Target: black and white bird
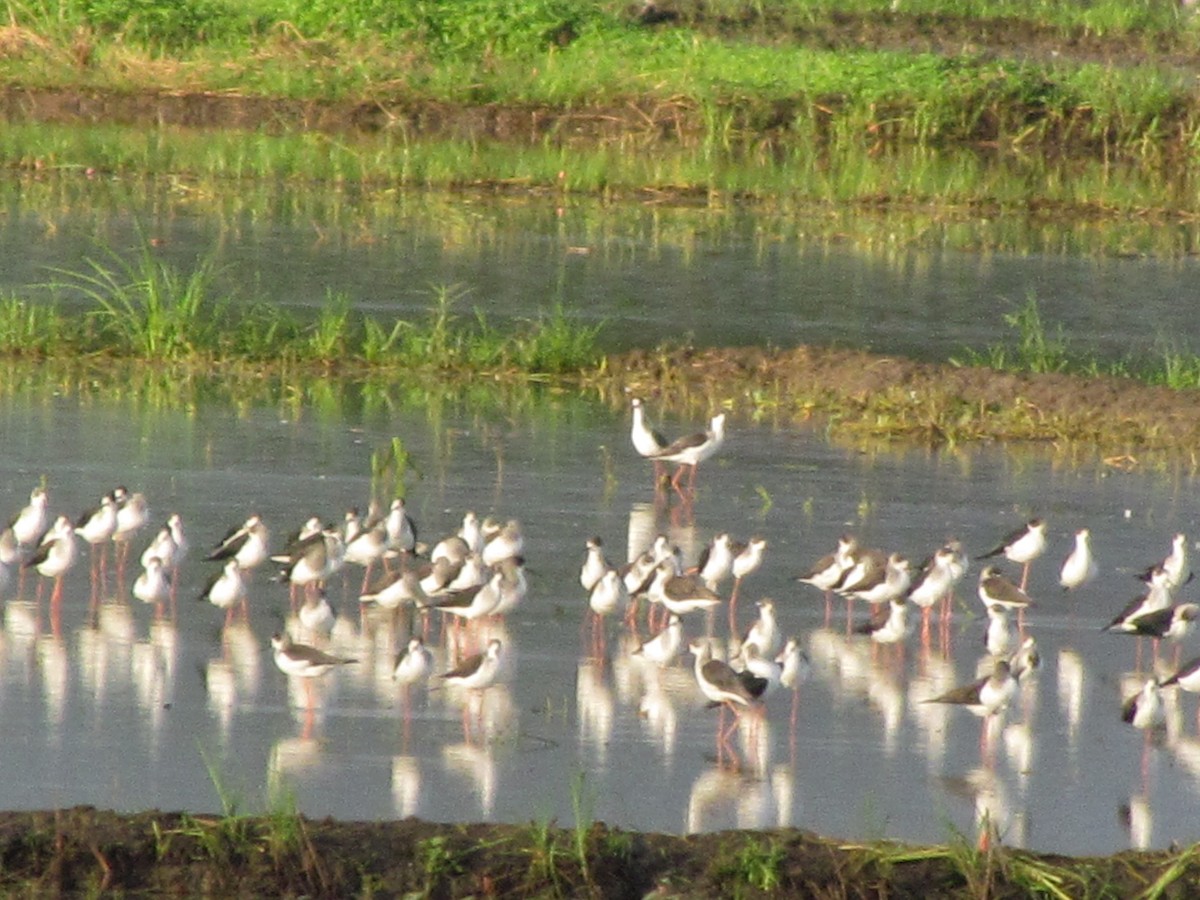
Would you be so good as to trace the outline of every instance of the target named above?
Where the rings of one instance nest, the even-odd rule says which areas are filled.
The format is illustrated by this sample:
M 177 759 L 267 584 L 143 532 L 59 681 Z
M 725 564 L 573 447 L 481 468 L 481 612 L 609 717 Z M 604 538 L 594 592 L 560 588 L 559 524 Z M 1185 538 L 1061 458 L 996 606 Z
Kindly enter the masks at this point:
M 833 592 L 836 586 L 841 583 L 854 563 L 854 559 L 859 549 L 857 539 L 852 535 L 847 534 L 839 538 L 838 546 L 835 551 L 820 558 L 813 566 L 795 577 L 796 581 L 816 587 L 824 593 L 826 602 L 826 619 L 830 615 Z
M 384 526 L 389 550 L 403 554 L 409 554 L 416 551 L 418 534 L 416 523 L 408 513 L 403 498 L 396 498 L 392 502 L 384 519 Z
M 863 600 L 875 606 L 882 606 L 907 595 L 911 585 L 911 570 L 909 561 L 898 553 L 892 553 L 886 559 L 882 568 L 874 566 L 852 585 L 841 588 L 841 593 L 849 598 Z
M 763 696 L 768 687 L 768 681 L 748 671 L 738 672 L 726 663 L 712 658 L 712 649 L 707 641 L 695 641 L 688 648 L 694 656 L 694 676 L 701 691 L 712 705 L 727 706 L 734 714 L 734 722 L 726 732 L 718 732 L 718 741 L 723 744 L 727 741 L 743 710 L 759 707 Z
M 720 450 L 725 440 L 726 413 L 720 413 L 712 418 L 709 427 L 706 431 L 682 436 L 651 457 L 656 460 L 678 464 L 678 468 L 672 479 L 672 485 L 677 491 L 681 491 L 680 481 L 684 472 L 689 471 L 689 491 L 694 490 L 696 474 L 699 464 L 710 458 Z
M 1192 580 L 1193 574 L 1190 563 L 1186 535 L 1182 533 L 1176 533 L 1172 540 L 1172 549 L 1160 563 L 1149 567 L 1139 575 L 1140 579 L 1148 583 L 1154 579 L 1156 570 L 1161 568 L 1165 576 L 1165 583 L 1168 589 L 1173 593 Z
M 1106 632 L 1127 633 L 1135 633 L 1135 627 L 1132 623 L 1139 618 L 1169 608 L 1172 604 L 1172 593 L 1170 587 L 1170 577 L 1165 568 L 1161 566 L 1154 566 L 1148 576 L 1148 590 L 1132 600 L 1105 626 L 1101 630 Z
M 978 596 L 985 606 L 995 605 L 1020 612 L 1032 605 L 1032 601 L 1026 592 L 1002 574 L 997 566 L 989 565 L 981 572 L 978 587 Z
M 734 580 L 733 588 L 729 601 L 729 620 L 731 633 L 736 632 L 736 603 L 739 593 L 740 585 L 743 579 L 756 571 L 761 567 L 767 545 L 766 539 L 756 535 L 744 545 L 735 545 L 731 548 L 733 553 L 730 570 Z
M 981 560 L 1001 555 L 1011 561 L 1023 565 L 1022 578 L 1019 586 L 1022 591 L 1026 591 L 1030 564 L 1044 553 L 1047 545 L 1046 536 L 1046 522 L 1040 518 L 1035 518 L 1028 521 L 1026 525 L 1008 534 L 993 549 L 977 558 Z
M 662 604 L 669 612 L 680 615 L 702 610 L 711 610 L 720 604 L 722 600 L 719 595 L 709 589 L 696 575 L 678 575 L 672 560 L 665 560 L 657 565 L 653 582 L 646 593 L 652 602 Z
M 1151 678 L 1146 681 L 1141 689 L 1123 702 L 1121 714 L 1122 721 L 1138 729 L 1150 732 L 1159 730 L 1165 727 L 1166 717 L 1160 686 L 1157 680 Z
M 261 517 L 254 513 L 242 525 L 231 529 L 213 549 L 206 558 L 207 561 L 225 561 L 231 559 L 236 560 L 242 572 L 248 573 L 268 559 L 269 551 L 269 532 Z
M 357 662 L 355 659 L 335 656 L 312 646 L 293 642 L 288 634 L 281 632 L 272 636 L 271 642 L 275 664 L 286 675 L 309 679 L 323 676 L 337 667 Z
M 226 612 L 225 623 L 226 627 L 232 623 L 235 605 L 241 605 L 244 619 L 248 621 L 247 589 L 241 568 L 235 557 L 231 557 L 226 561 L 222 571 L 212 576 L 199 596 L 199 601 L 206 601 Z
M 1000 659 L 995 661 L 993 669 L 991 673 L 968 684 L 957 687 L 923 702 L 949 704 L 964 708 L 981 717 L 991 716 L 1003 711 L 1009 704 L 1017 691 L 1017 682 L 1012 673 L 1008 659 Z
M 22 569 L 33 568 L 41 575 L 54 581 L 54 586 L 51 597 L 53 603 L 61 600 L 64 574 L 73 567 L 78 557 L 78 546 L 76 540 L 74 527 L 68 517 L 60 515 L 44 536 L 32 555 L 22 563 Z
M 501 671 L 503 645 L 499 639 L 491 639 L 484 650 L 465 659 L 458 665 L 440 676 L 446 685 L 476 693 L 482 693 L 495 684 Z
M 921 567 L 917 575 L 912 579 L 907 599 L 922 610 L 923 620 L 927 621 L 931 610 L 941 602 L 953 589 L 956 580 L 951 560 L 951 551 L 945 547 L 936 550 Z
M 653 461 L 656 488 L 661 481 L 662 469 L 662 460 L 658 458 L 669 446 L 665 437 L 650 425 L 646 417 L 643 400 L 634 397 L 631 402 L 632 412 L 631 441 L 636 452 L 642 457 Z
M 590 593 L 606 572 L 613 568 L 606 558 L 602 538 L 595 536 L 588 539 L 586 543 L 586 556 L 580 570 L 580 583 L 584 590 Z

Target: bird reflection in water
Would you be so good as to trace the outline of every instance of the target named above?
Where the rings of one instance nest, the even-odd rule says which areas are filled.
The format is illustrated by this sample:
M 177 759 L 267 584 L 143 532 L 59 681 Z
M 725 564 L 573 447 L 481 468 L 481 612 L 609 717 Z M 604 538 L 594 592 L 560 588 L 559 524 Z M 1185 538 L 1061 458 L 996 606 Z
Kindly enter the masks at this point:
M 496 795 L 497 773 L 493 747 L 490 743 L 479 745 L 466 742 L 442 747 L 442 759 L 445 769 L 453 775 L 464 776 L 469 781 L 472 791 L 478 800 L 480 808 L 480 814 L 483 819 L 489 819 L 494 811 Z
M 398 817 L 405 818 L 417 815 L 420 810 L 421 784 L 421 772 L 418 757 L 406 755 L 397 755 L 392 758 L 391 781 L 391 789 L 394 809 Z
M 64 720 L 70 685 L 70 664 L 65 643 L 61 638 L 53 634 L 47 634 L 38 639 L 36 646 L 38 668 L 40 672 L 45 702 L 47 722 L 52 726 L 52 732 L 57 738 L 60 734 Z
M 156 746 L 161 733 L 166 710 L 170 708 L 174 694 L 178 644 L 178 635 L 174 624 L 166 619 L 152 623 L 148 639 L 136 642 L 132 649 L 132 675 L 137 701 L 148 717 L 152 737 Z
M 616 706 L 612 687 L 608 682 L 608 669 L 592 660 L 584 658 L 577 667 L 576 691 L 576 703 L 580 745 L 593 747 L 596 757 L 596 765 L 603 769 L 607 764 L 607 751 L 613 736 Z
M 308 775 L 321 764 L 323 755 L 321 743 L 307 733 L 299 736 L 280 739 L 273 745 L 268 759 L 266 780 L 268 797 L 277 800 L 286 800 L 293 794 L 292 782 Z
M 261 671 L 261 654 L 260 643 L 248 623 L 239 620 L 223 628 L 221 634 L 221 653 L 207 661 L 202 673 L 208 710 L 218 721 L 222 743 L 227 743 L 234 713 L 242 699 L 255 696 L 259 690 Z
M 738 749 L 745 763 L 730 767 L 718 758 L 717 765 L 701 772 L 692 785 L 685 817 L 685 834 L 731 827 L 750 829 L 769 827 L 781 820 L 781 810 L 786 809 L 789 816 L 792 805 L 790 771 L 780 766 L 790 776 L 782 776 L 772 769 L 770 752 L 773 743 L 769 721 L 756 721 L 749 716 L 743 716 L 737 723 Z

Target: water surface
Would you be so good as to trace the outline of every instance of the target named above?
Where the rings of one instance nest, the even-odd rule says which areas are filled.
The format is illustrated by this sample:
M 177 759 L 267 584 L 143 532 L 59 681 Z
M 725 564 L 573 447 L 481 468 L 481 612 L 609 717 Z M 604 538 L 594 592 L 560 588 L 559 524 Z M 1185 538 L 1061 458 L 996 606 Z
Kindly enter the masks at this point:
M 188 270 L 210 257 L 222 271 L 217 286 L 239 302 L 262 301 L 309 313 L 338 293 L 375 315 L 412 315 L 428 310 L 435 286 L 454 286 L 464 315 L 480 309 L 496 324 L 533 317 L 558 304 L 581 321 L 605 323 L 603 346 L 613 350 L 690 340 L 701 346 L 835 344 L 939 361 L 1014 337 L 1002 318 L 1036 296 L 1051 337 L 1060 329 L 1078 351 L 1112 359 L 1200 347 L 1200 332 L 1188 305 L 1178 303 L 1198 277 L 1194 256 L 1162 260 L 1141 249 L 1162 224 L 1122 237 L 1130 223 L 1054 222 L 1010 214 L 991 219 L 946 219 L 915 210 L 886 214 L 827 210 L 818 215 L 784 214 L 735 206 L 611 204 L 586 199 L 504 198 L 401 192 L 378 195 L 262 188 L 216 197 L 194 195 L 175 182 L 143 183 L 81 177 L 50 187 L 37 181 L 5 180 L 0 221 L 0 291 L 39 295 L 34 287 L 63 279 L 61 272 L 86 270 L 88 258 L 112 269 L 118 257 L 134 260 L 151 239 L 155 256 Z M 1112 245 L 1136 248 L 1114 256 Z
M 843 837 L 940 841 L 973 831 L 985 811 L 1010 844 L 1048 851 L 1093 853 L 1195 840 L 1200 774 L 1194 697 L 1174 699 L 1169 742 L 1153 747 L 1119 719 L 1119 702 L 1147 676 L 1149 645 L 1135 675 L 1135 641 L 1098 630 L 1140 586 L 1131 574 L 1164 555 L 1174 531 L 1197 532 L 1187 484 L 1165 475 L 1063 465 L 1049 454 L 1004 451 L 863 453 L 832 446 L 814 432 L 734 424 L 725 453 L 701 471 L 695 505 L 655 507 L 648 468 L 630 449 L 625 414 L 558 394 L 518 410 L 401 407 L 397 412 L 323 412 L 270 404 L 168 411 L 120 401 L 15 394 L 0 401 L 0 511 L 10 516 L 44 475 L 54 510 L 76 515 L 119 482 L 148 495 L 156 522 L 180 511 L 195 547 L 181 574 L 178 610 L 158 616 L 111 583 L 91 609 L 86 559 L 68 577 L 60 615 L 34 600 L 36 580 L 6 591 L 0 643 L 0 751 L 18 777 L 0 784 L 0 809 L 87 803 L 119 809 L 218 809 L 220 793 L 258 810 L 292 799 L 305 814 L 371 820 L 416 814 L 433 820 L 572 821 L 576 804 L 610 825 L 670 832 L 783 824 Z M 403 698 L 390 678 L 392 655 L 407 633 L 359 618 L 356 568 L 329 587 L 341 615 L 330 646 L 359 660 L 320 681 L 314 711 L 271 661 L 267 638 L 288 623 L 287 589 L 257 573 L 248 625 L 222 629 L 222 612 L 194 600 L 212 569 L 199 557 L 230 526 L 259 511 L 279 538 L 312 514 L 332 521 L 370 496 L 370 457 L 400 436 L 421 476 L 409 480 L 409 503 L 426 537 L 451 532 L 467 509 L 524 523 L 531 590 L 525 603 L 498 629 L 511 653 L 512 680 L 490 691 L 465 733 L 460 701 L 445 690 Z M 715 531 L 768 538 L 767 563 L 742 586 L 741 625 L 749 624 L 753 599 L 775 597 L 785 631 L 800 636 L 812 657 L 813 675 L 797 695 L 773 695 L 762 727 L 735 737 L 737 769 L 717 749 L 715 712 L 705 709 L 687 661 L 661 673 L 638 666 L 627 655 L 629 637 L 610 631 L 607 656 L 595 659 L 581 637 L 585 599 L 577 580 L 585 537 L 602 535 L 615 561 L 665 530 L 691 561 Z M 920 700 L 973 677 L 984 650 L 972 565 L 947 644 L 912 635 L 902 655 L 875 652 L 861 638 L 846 638 L 841 603 L 827 627 L 820 594 L 790 580 L 850 529 L 866 542 L 920 559 L 952 533 L 977 553 L 1033 512 L 1050 520 L 1051 550 L 1033 568 L 1028 629 L 1039 640 L 1045 666 L 982 750 L 979 719 Z M 1091 527 L 1103 575 L 1076 596 L 1062 596 L 1054 577 L 1075 528 Z M 450 664 L 435 626 L 439 667 Z M 670 434 L 692 423 L 662 422 Z

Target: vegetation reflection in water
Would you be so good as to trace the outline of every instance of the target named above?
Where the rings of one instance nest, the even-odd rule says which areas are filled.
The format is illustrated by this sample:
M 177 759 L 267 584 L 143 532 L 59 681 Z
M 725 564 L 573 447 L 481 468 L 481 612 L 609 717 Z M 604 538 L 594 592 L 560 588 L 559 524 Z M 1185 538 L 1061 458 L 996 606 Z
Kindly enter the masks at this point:
M 638 237 L 683 246 L 698 227 L 719 244 L 722 225 L 751 209 L 763 222 L 764 242 L 798 233 L 883 252 L 900 247 L 939 246 L 1037 253 L 1184 255 L 1195 251 L 1200 192 L 1179 167 L 1054 159 L 1032 154 L 900 148 L 874 153 L 852 148 L 813 146 L 779 151 L 730 147 L 658 147 L 648 154 L 633 137 L 609 145 L 569 147 L 427 141 L 411 143 L 390 135 L 331 139 L 324 135 L 205 132 L 165 128 L 153 132 L 103 125 L 84 127 L 7 125 L 0 135 L 0 165 L 39 173 L 19 186 L 23 202 L 53 220 L 67 209 L 118 209 L 145 192 L 165 214 L 174 205 L 217 213 L 235 227 L 239 216 L 295 217 L 328 228 L 351 227 L 360 240 L 384 240 L 397 220 L 425 218 L 453 244 L 497 237 L 487 226 L 491 216 L 543 215 L 547 200 L 586 210 L 590 198 L 646 200 L 694 205 L 694 215 L 661 220 L 662 229 Z M 511 197 L 499 212 L 463 205 L 463 192 L 533 194 L 532 198 Z M 622 228 L 599 205 L 594 228 Z M 451 195 L 421 194 L 427 188 L 454 189 Z M 314 180 L 327 189 L 311 191 Z

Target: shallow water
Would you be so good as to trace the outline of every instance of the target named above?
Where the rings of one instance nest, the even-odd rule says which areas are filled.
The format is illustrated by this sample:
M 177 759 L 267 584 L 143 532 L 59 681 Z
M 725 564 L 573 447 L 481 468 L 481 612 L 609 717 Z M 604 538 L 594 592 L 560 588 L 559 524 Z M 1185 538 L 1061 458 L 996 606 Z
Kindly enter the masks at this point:
M 1149 235 L 1168 229 L 1162 224 L 1044 222 L 1014 214 L 962 222 L 909 212 L 887 215 L 830 210 L 818 217 L 727 207 L 610 204 L 584 199 L 500 199 L 412 192 L 376 196 L 270 188 L 222 197 L 196 196 L 173 181 L 153 185 L 81 177 L 54 183 L 0 180 L 0 292 L 40 296 L 36 286 L 71 280 L 62 272 L 87 272 L 89 258 L 109 269 L 137 257 L 150 239 L 155 256 L 190 272 L 200 258 L 211 258 L 221 272 L 217 286 L 240 303 L 261 300 L 309 314 L 338 292 L 372 315 L 417 315 L 429 310 L 435 286 L 455 286 L 462 314 L 478 309 L 497 325 L 536 316 L 558 304 L 581 321 L 606 324 L 601 340 L 607 350 L 691 340 L 700 346 L 834 344 L 934 360 L 960 357 L 1017 337 L 1002 318 L 1037 297 L 1049 338 L 1061 331 L 1077 352 L 1114 360 L 1132 354 L 1160 358 L 1163 347 L 1200 353 L 1200 330 L 1188 304 L 1181 304 L 1197 277 L 1195 256 L 1156 260 Z M 1130 252 L 1116 257 L 1112 248 L 1129 245 Z
M 86 558 L 68 576 L 60 611 L 33 601 L 37 578 L 6 591 L 0 643 L 0 751 L 14 776 L 0 784 L 0 809 L 87 803 L 119 809 L 219 810 L 222 796 L 249 811 L 293 799 L 304 813 L 365 820 L 417 815 L 435 820 L 572 821 L 576 812 L 625 827 L 673 832 L 786 823 L 841 837 L 938 841 L 973 832 L 984 809 L 1008 843 L 1047 851 L 1093 853 L 1195 840 L 1200 764 L 1194 697 L 1175 699 L 1167 742 L 1151 747 L 1118 717 L 1121 697 L 1135 690 L 1135 641 L 1098 630 L 1141 587 L 1131 574 L 1165 555 L 1174 531 L 1198 532 L 1186 482 L 1164 475 L 1065 465 L 1046 453 L 996 451 L 863 453 L 832 446 L 814 432 L 734 424 L 724 454 L 701 470 L 694 506 L 672 501 L 657 515 L 648 467 L 629 448 L 627 417 L 586 401 L 552 393 L 522 410 L 491 413 L 406 406 L 396 413 L 282 414 L 283 406 L 209 407 L 173 412 L 65 395 L 35 400 L 22 394 L 0 400 L 0 514 L 12 515 L 44 474 L 54 510 L 76 515 L 119 482 L 146 493 L 156 523 L 178 510 L 194 545 L 180 575 L 178 610 L 160 616 L 112 584 L 91 610 Z M 406 632 L 358 616 L 356 568 L 329 587 L 341 615 L 330 646 L 359 660 L 318 681 L 313 708 L 272 662 L 267 638 L 288 619 L 287 591 L 257 572 L 248 625 L 222 630 L 222 612 L 195 600 L 211 568 L 200 557 L 224 531 L 257 510 L 277 540 L 313 513 L 332 521 L 371 493 L 370 457 L 400 436 L 420 477 L 409 479 L 409 506 L 428 539 L 454 530 L 465 510 L 522 520 L 527 540 L 530 596 L 502 627 L 512 678 L 487 693 L 465 732 L 460 699 L 446 690 L 403 697 L 390 678 L 392 656 Z M 776 597 L 782 627 L 804 639 L 814 672 L 798 693 L 771 696 L 762 725 L 733 739 L 738 770 L 715 742 L 716 712 L 704 709 L 687 660 L 661 673 L 637 665 L 627 656 L 628 638 L 611 628 L 606 659 L 594 659 L 581 636 L 585 598 L 577 580 L 586 536 L 601 535 L 615 561 L 664 529 L 691 560 L 717 530 L 768 538 L 767 562 L 742 586 L 741 626 L 761 595 Z M 918 560 L 953 533 L 975 554 L 1034 512 L 1050 521 L 1051 549 L 1033 568 L 1028 629 L 1038 640 L 1045 665 L 982 750 L 978 718 L 919 700 L 973 677 L 983 651 L 973 562 L 947 644 L 913 634 L 900 658 L 845 635 L 841 601 L 828 628 L 819 592 L 790 580 L 847 532 Z M 1091 527 L 1102 576 L 1074 597 L 1060 594 L 1054 576 L 1075 528 Z M 434 622 L 439 670 L 450 663 Z M 704 630 L 702 617 L 685 623 L 690 635 Z M 663 430 L 677 434 L 689 424 L 667 420 Z

